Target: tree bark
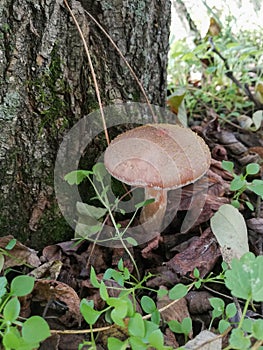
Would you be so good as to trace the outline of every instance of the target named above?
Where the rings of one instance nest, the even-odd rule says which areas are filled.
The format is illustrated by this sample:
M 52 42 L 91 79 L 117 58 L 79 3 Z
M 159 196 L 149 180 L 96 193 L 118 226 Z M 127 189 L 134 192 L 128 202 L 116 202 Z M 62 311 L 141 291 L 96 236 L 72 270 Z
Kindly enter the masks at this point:
M 93 83 L 84 48 L 72 19 L 62 0 L 0 0 L 0 155 L 0 236 L 10 234 L 36 248 L 40 248 L 47 244 L 72 237 L 72 230 L 64 220 L 58 209 L 54 193 L 53 177 L 54 165 L 58 148 L 63 136 L 75 122 L 92 111 L 98 109 L 98 104 Z M 127 68 L 106 37 L 87 15 L 85 10 L 91 13 L 103 26 L 118 46 L 135 71 L 146 91 L 151 103 L 164 105 L 166 93 L 166 72 L 170 17 L 170 2 L 166 0 L 96 0 L 73 1 L 69 3 L 80 25 L 88 44 L 95 70 L 102 99 L 104 105 L 121 101 L 144 101 L 142 94 Z

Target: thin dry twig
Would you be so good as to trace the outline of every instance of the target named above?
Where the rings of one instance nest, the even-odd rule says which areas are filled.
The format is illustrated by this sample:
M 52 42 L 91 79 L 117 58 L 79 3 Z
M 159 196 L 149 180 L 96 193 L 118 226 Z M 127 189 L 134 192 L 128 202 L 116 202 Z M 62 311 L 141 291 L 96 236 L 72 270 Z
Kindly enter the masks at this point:
M 157 117 L 154 112 L 146 93 L 144 88 L 142 84 L 138 78 L 136 74 L 125 57 L 120 50 L 111 37 L 107 32 L 95 18 L 86 10 L 84 10 L 85 12 L 100 29 L 103 33 L 109 40 L 120 56 L 121 57 L 128 68 L 130 70 L 131 74 L 135 80 L 139 87 L 151 112 L 154 122 L 156 123 L 158 122 Z
M 105 117 L 102 104 L 98 85 L 96 76 L 92 62 L 87 44 L 85 38 L 76 18 L 68 4 L 67 0 L 63 0 L 76 26 L 84 46 L 84 47 L 88 60 L 91 71 L 92 76 L 94 83 L 94 85 L 98 101 L 101 115 L 102 119 L 103 127 L 106 139 L 108 146 L 110 143 L 110 141 L 107 128 Z

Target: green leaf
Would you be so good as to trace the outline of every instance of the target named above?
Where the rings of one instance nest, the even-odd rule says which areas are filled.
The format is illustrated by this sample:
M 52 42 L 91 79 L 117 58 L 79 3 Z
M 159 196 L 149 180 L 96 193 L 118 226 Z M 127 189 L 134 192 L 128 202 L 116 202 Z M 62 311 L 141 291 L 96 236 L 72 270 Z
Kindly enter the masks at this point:
M 5 247 L 6 250 L 12 250 L 16 244 L 17 240 L 14 238 L 12 239 L 11 239 Z
M 160 322 L 161 318 L 160 313 L 158 309 L 156 309 L 156 310 L 152 312 L 151 317 L 151 321 L 158 325 L 160 324 Z
M 253 211 L 254 211 L 254 207 L 252 203 L 248 201 L 245 201 L 245 203 L 250 210 Z
M 198 269 L 196 268 L 194 268 L 193 274 L 195 278 L 199 278 L 200 277 L 200 273 Z
M 126 240 L 129 245 L 136 246 L 138 245 L 137 241 L 133 238 L 131 237 L 127 237 Z
M 107 345 L 109 350 L 123 350 L 127 349 L 128 345 L 128 341 L 127 340 L 123 342 L 117 338 L 109 337 L 107 341 Z
M 213 307 L 213 311 L 212 312 L 213 318 L 219 317 L 220 316 L 224 313 L 225 305 L 224 301 L 222 299 L 214 297 L 215 298 L 209 298 L 209 301 L 212 307 Z
M 247 184 L 246 180 L 243 179 L 239 176 L 237 176 L 231 181 L 230 186 L 230 190 L 233 191 L 237 191 L 241 189 Z
M 0 254 L 0 272 L 1 272 L 4 266 L 5 258 L 4 260 L 4 256 L 1 252 Z
M 225 332 L 230 326 L 230 323 L 228 321 L 221 319 L 219 322 L 218 328 L 220 333 L 221 334 Z
M 13 279 L 10 286 L 10 290 L 11 294 L 16 296 L 21 297 L 26 295 L 32 292 L 34 285 L 35 280 L 33 277 L 29 276 L 21 275 L 22 276 L 18 276 Z
M 233 329 L 230 336 L 230 345 L 235 349 L 240 349 L 245 350 L 250 348 L 250 340 L 245 337 L 243 331 L 240 329 Z
M 107 209 L 105 208 L 97 207 L 81 202 L 77 202 L 76 206 L 78 214 L 84 216 L 89 216 L 93 218 L 98 219 L 102 218 L 107 212 Z
M 1 278 L 0 276 L 0 298 L 5 295 L 7 291 L 6 288 L 7 284 L 7 280 L 6 277 L 2 276 Z
M 252 331 L 253 336 L 258 340 L 263 340 L 263 319 L 258 319 L 253 322 Z
M 233 303 L 231 303 L 227 305 L 225 311 L 226 316 L 227 318 L 231 318 L 235 316 L 237 312 L 237 309 L 235 304 Z
M 145 334 L 145 328 L 144 321 L 141 314 L 137 313 L 136 312 L 134 316 L 130 318 L 128 325 L 128 330 L 130 335 L 132 336 L 139 337 L 143 338 Z
M 168 325 L 172 332 L 177 333 L 177 334 L 184 333 L 182 330 L 182 328 L 181 323 L 180 323 L 176 320 L 172 320 L 168 322 Z
M 186 286 L 182 284 L 178 283 L 180 284 L 175 285 L 169 292 L 168 294 L 170 299 L 173 300 L 180 299 L 184 297 L 188 292 L 188 290 Z
M 92 169 L 93 173 L 95 176 L 97 180 L 98 181 L 102 182 L 104 177 L 109 173 L 107 171 L 104 164 L 100 162 L 94 165 Z
M 89 171 L 81 170 L 75 170 L 77 171 L 73 171 L 65 175 L 64 179 L 71 185 L 75 184 L 78 185 L 83 181 L 83 179 L 87 177 L 91 174 L 93 174 Z
M 231 173 L 233 172 L 234 167 L 234 163 L 232 162 L 223 160 L 222 163 L 222 168 L 227 171 Z
M 9 327 L 9 330 L 6 332 L 5 333 L 3 337 L 3 344 L 5 347 L 5 349 L 19 349 L 20 341 L 21 337 L 19 332 L 17 328 L 15 327 Z
M 160 288 L 157 292 L 158 299 L 159 298 L 161 298 L 167 295 L 168 294 L 168 290 L 167 290 L 164 288 Z
M 131 336 L 129 339 L 129 342 L 131 346 L 132 350 L 146 350 L 148 349 L 148 345 L 146 344 L 139 338 Z
M 255 175 L 259 172 L 260 168 L 259 164 L 255 163 L 251 163 L 247 165 L 246 168 L 246 173 L 249 175 Z
M 253 192 L 258 195 L 263 199 L 263 181 L 261 180 L 256 179 L 252 181 L 253 182 L 246 187 Z
M 101 298 L 105 301 L 109 298 L 109 297 L 105 283 L 102 280 L 100 286 L 100 288 L 99 289 Z
M 20 303 L 17 297 L 13 297 L 15 298 L 10 299 L 5 306 L 3 312 L 4 320 L 7 322 L 13 323 L 18 317 L 20 312 Z
M 149 335 L 148 340 L 150 344 L 151 345 L 155 348 L 159 350 L 163 350 L 164 346 L 164 338 L 162 333 L 160 329 L 159 329 L 157 330 L 156 330 Z
M 95 270 L 93 266 L 91 266 L 90 275 L 90 281 L 93 286 L 93 287 L 98 288 L 100 287 L 100 283 L 98 282 Z
M 148 199 L 142 202 L 135 204 L 135 208 L 138 209 L 139 209 L 148 205 L 156 201 L 155 200 L 154 198 L 153 198 L 149 198 L 151 199 Z
M 191 333 L 192 327 L 192 319 L 189 317 L 187 317 L 183 319 L 181 324 L 182 330 L 185 335 L 189 335 L 190 331 Z
M 230 289 L 232 294 L 237 297 L 241 298 L 245 300 L 250 299 L 259 302 L 263 301 L 263 256 L 255 257 L 254 253 L 248 252 L 239 260 L 237 259 L 233 259 L 231 265 L 231 269 L 225 272 L 225 282 L 226 286 Z
M 100 311 L 94 310 L 94 308 L 90 306 L 90 305 L 86 299 L 82 299 L 80 305 L 80 311 L 86 322 L 90 325 L 91 325 L 95 324 L 99 317 L 100 317 L 101 313 Z
M 30 318 L 25 321 L 22 327 L 22 335 L 24 339 L 27 343 L 33 343 L 37 342 L 38 343 L 44 340 L 50 336 L 51 335 L 48 324 L 47 323 L 42 317 L 38 316 L 31 316 Z
M 155 303 L 151 298 L 147 296 L 143 296 L 141 300 L 141 305 L 144 311 L 149 314 L 153 313 L 156 309 L 156 307 Z
M 223 258 L 226 262 L 230 262 L 233 257 L 240 257 L 244 254 L 249 251 L 247 233 L 247 229 L 246 224 L 244 218 L 236 208 L 229 204 L 226 204 L 221 206 L 211 219 L 211 227 L 213 232 L 216 237 L 219 244 L 220 245 Z

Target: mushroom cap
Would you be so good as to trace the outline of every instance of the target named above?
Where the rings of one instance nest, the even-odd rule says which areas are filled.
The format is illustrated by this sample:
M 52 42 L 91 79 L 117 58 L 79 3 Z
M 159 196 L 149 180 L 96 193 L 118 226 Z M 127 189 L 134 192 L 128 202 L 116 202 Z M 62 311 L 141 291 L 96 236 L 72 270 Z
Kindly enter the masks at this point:
M 147 124 L 128 131 L 116 137 L 110 144 L 105 152 L 104 159 L 105 167 L 112 176 L 121 181 L 127 184 L 138 187 L 149 187 L 159 189 L 175 189 L 194 182 L 205 174 L 210 165 L 211 159 L 210 151 L 204 140 L 191 130 L 191 129 L 171 124 Z

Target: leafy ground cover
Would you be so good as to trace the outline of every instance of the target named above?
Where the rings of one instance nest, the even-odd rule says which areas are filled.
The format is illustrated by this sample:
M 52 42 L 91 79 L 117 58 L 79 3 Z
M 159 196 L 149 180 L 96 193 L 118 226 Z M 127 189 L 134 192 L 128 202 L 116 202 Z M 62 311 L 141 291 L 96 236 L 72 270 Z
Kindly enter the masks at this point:
M 0 238 L 0 265 L 2 273 L 0 280 L 0 335 L 4 349 L 121 349 L 263 349 L 263 271 L 262 248 L 263 220 L 263 150 L 261 84 L 260 56 L 262 48 L 254 35 L 250 41 L 241 42 L 228 33 L 198 44 L 195 49 L 187 54 L 187 48 L 183 46 L 183 55 L 178 48 L 182 43 L 176 44 L 172 52 L 173 58 L 170 69 L 171 80 L 169 88 L 172 93 L 167 102 L 182 123 L 188 123 L 209 145 L 212 156 L 211 166 L 205 178 L 206 190 L 202 192 L 204 177 L 198 181 L 199 191 L 194 193 L 192 184 L 183 188 L 178 206 L 176 190 L 170 192 L 168 210 L 174 218 L 170 225 L 151 242 L 138 247 L 132 237 L 124 239 L 125 229 L 137 219 L 137 213 L 147 202 L 138 203 L 134 215 L 121 221 L 112 213 L 118 202 L 111 204 L 108 200 L 108 188 L 104 186 L 105 168 L 99 163 L 90 171 L 81 171 L 65 176 L 70 185 L 87 179 L 93 187 L 98 206 L 90 204 L 79 206 L 79 212 L 99 221 L 99 225 L 90 224 L 85 232 L 73 241 L 57 243 L 37 252 L 8 236 Z M 105 220 L 113 225 L 115 239 L 121 242 L 122 248 L 106 247 L 88 239 L 89 235 L 101 229 Z M 199 196 L 204 200 L 203 208 L 193 226 L 182 232 L 181 228 L 185 215 L 195 209 L 196 201 L 188 200 Z M 201 72 L 200 79 L 194 80 L 189 66 Z M 99 187 L 91 180 L 91 175 L 95 176 Z

